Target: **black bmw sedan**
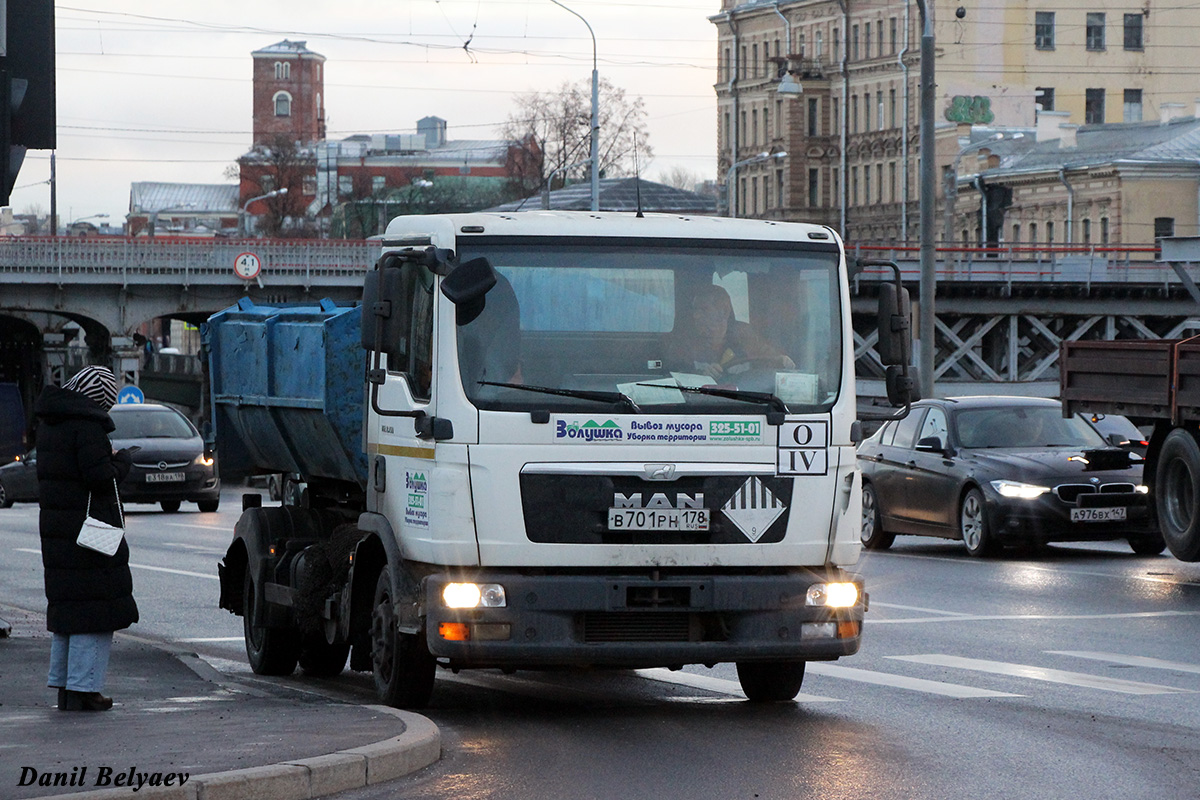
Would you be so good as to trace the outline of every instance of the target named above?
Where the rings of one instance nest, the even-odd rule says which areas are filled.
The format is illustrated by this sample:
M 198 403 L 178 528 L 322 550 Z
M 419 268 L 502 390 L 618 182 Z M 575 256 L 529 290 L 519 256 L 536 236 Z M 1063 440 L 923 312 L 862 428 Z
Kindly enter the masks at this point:
M 1158 554 L 1165 544 L 1150 520 L 1147 490 L 1142 483 L 1142 457 L 1111 445 L 1080 417 L 1064 418 L 1059 401 L 1038 398 L 983 396 L 919 401 L 904 419 L 889 421 L 858 447 L 858 460 L 863 473 L 862 542 L 869 549 L 889 548 L 898 533 L 961 539 L 971 556 L 991 555 L 1007 544 L 1039 544 L 1048 542 L 1126 539 L 1136 554 Z

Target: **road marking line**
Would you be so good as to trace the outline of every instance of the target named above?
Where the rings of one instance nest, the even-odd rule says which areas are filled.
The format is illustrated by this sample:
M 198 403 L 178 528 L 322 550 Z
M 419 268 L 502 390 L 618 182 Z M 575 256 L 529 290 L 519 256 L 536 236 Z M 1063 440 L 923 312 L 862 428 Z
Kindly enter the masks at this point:
M 735 681 L 680 671 L 672 671 L 664 668 L 636 669 L 637 674 L 646 679 L 710 691 L 722 694 L 744 697 L 740 684 Z M 794 698 L 799 702 L 843 702 L 836 698 L 801 693 Z
M 1124 581 L 1132 580 L 1171 585 L 1199 585 L 1200 581 L 1149 575 L 1131 575 L 1063 567 L 1046 567 L 1024 564 L 1023 569 L 1052 573 L 1063 573 L 1113 579 Z M 973 559 L 960 557 L 924 555 L 891 552 L 871 551 L 869 556 L 864 552 L 864 558 L 929 560 L 943 562 L 949 562 L 970 567 L 986 567 L 991 563 L 984 559 Z M 1095 552 L 1104 553 L 1109 552 L 1101 550 Z
M 896 604 L 885 603 L 872 600 L 870 605 L 873 607 L 895 609 L 921 612 L 945 616 L 970 616 L 967 612 L 959 612 Z
M 170 568 L 166 568 L 133 563 L 129 563 L 130 569 L 139 569 L 180 575 L 215 580 L 219 580 L 218 576 L 214 574 L 201 573 Z M 13 548 L 18 552 L 23 552 L 41 555 L 41 549 L 25 548 Z
M 1005 675 L 1081 687 L 1134 695 L 1144 695 L 1182 693 L 1192 693 L 1191 690 L 1067 671 L 1017 664 L 939 654 L 906 656 L 886 656 L 892 659 L 922 664 L 970 670 L 994 674 Z
M 997 615 L 977 615 L 890 619 L 870 619 L 869 624 L 874 625 L 897 624 L 922 624 L 952 622 L 985 621 L 1048 620 L 1052 621 L 1071 620 L 1133 619 L 1148 618 L 1186 616 L 1200 615 L 1200 611 L 1184 611 L 1171 610 L 1158 612 L 1134 612 L 1124 613 L 1064 615 L 1041 614 Z
M 207 643 L 230 642 L 242 642 L 245 638 L 241 636 L 235 637 L 200 637 L 182 638 L 174 639 L 174 641 L 182 643 Z
M 830 677 L 927 693 L 959 699 L 999 697 L 1020 697 L 1024 695 L 1003 692 L 945 682 L 928 680 L 856 668 L 844 667 L 821 662 L 809 662 L 806 672 Z
M 1200 674 L 1200 665 L 1178 662 L 1173 662 L 1150 657 L 1136 656 L 1089 651 L 1044 651 L 1050 654 L 1061 655 L 1108 662 L 1122 665 L 1175 671 L 1194 674 Z

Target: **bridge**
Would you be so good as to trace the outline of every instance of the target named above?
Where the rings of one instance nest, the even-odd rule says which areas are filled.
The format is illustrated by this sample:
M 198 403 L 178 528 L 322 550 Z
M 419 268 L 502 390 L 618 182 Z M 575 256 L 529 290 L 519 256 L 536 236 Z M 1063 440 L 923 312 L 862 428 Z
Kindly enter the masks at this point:
M 308 240 L 233 240 L 25 237 L 0 240 L 0 379 L 25 385 L 27 401 L 44 381 L 60 381 L 82 363 L 111 363 L 127 383 L 142 384 L 150 396 L 189 406 L 200 401 L 199 360 L 193 355 L 147 357 L 132 339 L 139 327 L 154 319 L 180 320 L 195 325 L 246 296 L 260 304 L 358 300 L 364 274 L 378 255 L 378 244 L 366 241 Z M 944 248 L 938 250 L 934 378 L 940 394 L 999 392 L 1054 395 L 1057 391 L 1057 361 L 1060 342 L 1084 338 L 1174 338 L 1200 329 L 1200 293 L 1180 265 L 1159 260 L 1154 246 L 1128 247 L 1024 245 L 995 248 Z M 867 269 L 854 276 L 852 287 L 856 366 L 862 394 L 880 396 L 883 369 L 875 352 L 875 296 L 884 271 Z M 863 259 L 895 259 L 915 299 L 919 275 L 917 247 L 851 245 L 849 254 Z M 86 348 L 71 345 L 62 334 L 72 321 L 86 332 Z

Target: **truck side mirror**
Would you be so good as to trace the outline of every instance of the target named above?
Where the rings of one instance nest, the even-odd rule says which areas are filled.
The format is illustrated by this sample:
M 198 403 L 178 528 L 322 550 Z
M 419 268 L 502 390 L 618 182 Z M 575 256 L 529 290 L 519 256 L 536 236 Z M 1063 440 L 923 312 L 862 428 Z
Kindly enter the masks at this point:
M 879 289 L 878 322 L 878 341 L 876 349 L 884 366 L 909 364 L 911 360 L 911 309 L 908 290 L 891 282 L 881 282 Z
M 886 368 L 885 379 L 886 391 L 889 404 L 894 407 L 907 406 L 920 399 L 917 378 L 917 367 L 911 366 L 890 365 Z
M 404 315 L 393 304 L 395 298 L 401 296 L 401 278 L 404 261 L 394 254 L 386 254 L 377 261 L 375 268 L 367 274 L 364 282 L 361 329 L 361 342 L 364 350 L 384 352 L 390 356 L 396 355 L 396 348 L 406 334 Z
M 461 264 L 442 280 L 441 291 L 456 307 L 456 325 L 463 326 L 474 320 L 483 310 L 485 303 L 485 295 L 497 284 L 497 274 L 488 259 L 480 257 L 468 261 Z

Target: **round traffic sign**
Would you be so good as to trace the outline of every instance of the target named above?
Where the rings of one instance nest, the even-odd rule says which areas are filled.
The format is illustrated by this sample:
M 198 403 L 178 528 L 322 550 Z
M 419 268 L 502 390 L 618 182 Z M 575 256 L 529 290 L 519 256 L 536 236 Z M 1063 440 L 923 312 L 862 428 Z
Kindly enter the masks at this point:
M 143 393 L 138 386 L 126 385 L 117 393 L 117 404 L 139 404 L 144 403 L 145 398 Z
M 257 278 L 261 270 L 261 260 L 257 255 L 251 252 L 243 252 L 236 257 L 234 263 L 234 273 L 240 278 L 247 280 L 252 280 Z

